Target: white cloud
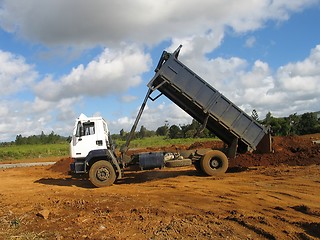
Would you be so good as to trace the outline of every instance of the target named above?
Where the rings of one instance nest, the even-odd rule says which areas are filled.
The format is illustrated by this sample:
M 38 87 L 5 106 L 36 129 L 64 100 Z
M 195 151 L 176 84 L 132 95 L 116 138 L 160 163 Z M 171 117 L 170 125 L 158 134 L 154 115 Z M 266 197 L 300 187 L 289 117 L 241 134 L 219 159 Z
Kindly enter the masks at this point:
M 116 134 L 120 132 L 121 129 L 123 129 L 128 132 L 129 131 L 131 130 L 131 126 L 132 126 L 134 122 L 134 118 L 133 117 L 131 118 L 127 116 L 123 116 L 125 117 L 118 118 L 117 120 L 109 121 L 106 119 L 108 123 L 109 129 L 110 130 L 112 134 Z
M 176 105 L 172 103 L 164 103 L 163 101 L 163 103 L 155 105 L 156 106 L 146 108 L 146 109 L 143 114 L 141 120 L 140 125 L 144 125 L 147 129 L 151 129 L 156 130 L 157 127 L 162 126 L 164 125 L 166 120 L 170 125 L 176 124 L 177 125 L 181 124 L 181 125 L 185 124 L 190 123 L 192 118 L 186 113 Z
M 171 45 L 168 49 L 169 53 L 175 51 L 177 47 L 181 44 L 183 45 L 183 51 L 181 51 L 181 56 L 182 56 L 189 59 L 195 59 L 201 57 L 205 54 L 210 52 L 216 48 L 220 45 L 222 41 L 224 36 L 224 29 L 218 26 L 214 29 L 210 29 L 208 32 L 197 34 L 189 35 L 182 37 L 174 37 L 173 36 Z
M 129 95 L 124 95 L 120 97 L 121 102 L 125 103 L 129 103 L 134 101 L 137 100 L 137 96 Z
M 279 21 L 286 20 L 291 12 L 296 12 L 319 1 L 315 0 L 289 0 L 275 1 L 263 0 L 259 1 L 231 0 L 227 3 L 215 0 L 186 1 L 182 0 L 171 1 L 163 0 L 154 1 L 142 0 L 125 0 L 120 2 L 109 0 L 97 0 L 93 2 L 85 0 L 54 0 L 44 0 L 40 1 L 34 0 L 23 1 L 19 0 L 3 0 L 0 12 L 0 26 L 8 32 L 15 32 L 23 38 L 46 45 L 86 46 L 91 47 L 100 44 L 112 46 L 124 41 L 131 42 L 145 43 L 151 45 L 159 43 L 166 39 L 173 38 L 182 38 L 194 36 L 209 35 L 219 29 L 230 27 L 237 32 L 243 32 L 255 30 L 263 26 L 266 21 L 271 20 Z M 221 36 L 217 34 L 217 39 Z
M 223 94 L 238 106 L 250 114 L 255 108 L 261 116 L 261 120 L 269 110 L 276 116 L 287 116 L 296 112 L 301 113 L 311 111 L 319 111 L 320 93 L 320 88 L 318 87 L 320 83 L 320 44 L 313 49 L 308 57 L 302 61 L 290 63 L 280 67 L 275 73 L 271 70 L 268 64 L 257 59 L 252 66 L 245 60 L 237 57 L 208 59 L 201 57 L 194 59 L 188 58 L 184 55 L 181 56 L 183 62 L 206 81 Z
M 285 91 L 291 93 L 301 93 L 305 94 L 320 93 L 319 87 L 320 81 L 320 45 L 318 45 L 313 49 L 312 49 L 309 57 L 302 61 L 295 63 L 290 63 L 280 68 L 277 73 L 277 79 L 276 86 L 277 88 L 273 91 Z
M 34 88 L 36 95 L 40 98 L 51 101 L 56 101 L 60 99 L 82 96 L 105 96 L 124 92 L 131 87 L 139 85 L 142 81 L 141 74 L 149 70 L 151 63 L 151 59 L 149 55 L 143 53 L 136 45 L 131 45 L 118 50 L 113 50 L 106 48 L 102 54 L 96 59 L 92 61 L 86 66 L 82 65 L 82 64 L 73 69 L 68 75 L 62 76 L 59 80 L 54 80 L 50 75 L 38 83 Z
M 138 131 L 141 125 L 150 130 L 156 130 L 159 126 L 163 126 L 166 121 L 171 125 L 182 125 L 191 123 L 192 118 L 186 113 L 176 105 L 172 103 L 167 103 L 163 102 L 159 103 L 158 102 L 154 103 L 149 102 L 146 106 L 138 125 L 137 129 Z M 136 111 L 132 111 L 130 117 L 127 116 L 119 118 L 114 121 L 109 121 L 109 127 L 113 133 L 119 133 L 120 130 L 123 129 L 128 132 L 130 131 L 139 110 L 137 107 Z
M 270 89 L 270 92 L 278 94 L 281 93 L 286 95 L 286 97 L 282 103 L 288 105 L 283 107 L 284 112 L 287 113 L 286 108 L 293 109 L 301 113 L 311 111 L 319 111 L 320 94 L 320 90 L 319 86 L 320 82 L 320 45 L 318 45 L 313 49 L 312 49 L 309 56 L 305 59 L 301 61 L 294 63 L 290 63 L 284 66 L 280 67 L 275 75 L 275 85 L 273 89 Z M 281 109 L 279 107 L 279 112 Z
M 0 49 L 0 85 L 1 83 L 0 93 L 1 97 L 7 96 L 23 90 L 31 86 L 34 82 L 38 76 L 37 72 L 34 70 L 32 65 L 26 63 L 24 58 L 15 55 L 9 52 L 5 52 Z
M 22 57 L 8 52 L 0 51 L 0 83 L 1 81 L 0 98 L 0 133 L 1 137 L 0 141 L 9 141 L 14 139 L 17 134 L 21 134 L 25 136 L 39 134 L 43 131 L 46 133 L 55 132 L 64 135 L 70 134 L 73 125 L 73 121 L 76 117 L 75 109 L 80 104 L 83 96 L 96 96 L 116 94 L 119 92 L 124 92 L 129 88 L 138 85 L 142 81 L 140 77 L 143 72 L 149 70 L 151 59 L 149 55 L 142 52 L 142 50 L 134 45 L 124 47 L 119 51 L 107 49 L 96 59 L 92 61 L 86 66 L 80 65 L 76 68 L 72 70 L 70 74 L 62 77 L 55 81 L 52 76 L 48 75 L 41 81 L 38 80 L 39 74 Z M 32 99 L 25 100 L 23 95 L 29 95 Z M 32 90 L 36 95 L 32 97 Z
M 45 127 L 42 121 L 38 121 L 41 117 L 40 115 L 46 116 L 48 109 L 55 107 L 51 104 L 48 104 L 35 98 L 34 102 L 19 101 L 15 96 L 26 95 L 30 94 L 30 89 L 37 79 L 38 75 L 33 66 L 27 63 L 23 57 L 6 52 L 0 50 L 0 82 L 1 86 L 0 91 L 0 134 L 1 138 L 0 141 L 6 141 L 13 140 L 17 134 L 23 133 L 24 134 L 34 134 L 37 130 L 39 134 Z
M 0 134 L 1 138 L 0 141 L 13 141 L 16 135 L 21 134 L 24 136 L 35 135 L 39 134 L 43 131 L 48 134 L 53 131 L 64 136 L 68 136 L 72 130 L 73 120 L 77 117 L 73 109 L 76 105 L 76 99 L 70 100 L 62 100 L 56 103 L 50 102 L 45 102 L 37 98 L 33 101 L 5 100 L 0 100 L 0 112 L 5 115 L 0 114 Z

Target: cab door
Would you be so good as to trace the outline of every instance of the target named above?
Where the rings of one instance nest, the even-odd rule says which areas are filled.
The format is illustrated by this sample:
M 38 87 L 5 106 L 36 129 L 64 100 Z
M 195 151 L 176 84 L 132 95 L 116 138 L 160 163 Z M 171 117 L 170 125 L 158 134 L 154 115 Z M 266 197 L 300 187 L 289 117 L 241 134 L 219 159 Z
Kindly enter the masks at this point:
M 71 154 L 73 158 L 85 158 L 88 154 L 91 151 L 96 149 L 96 139 L 95 126 L 95 122 L 93 121 L 88 121 L 84 122 L 78 121 L 78 122 L 74 131 L 72 142 L 71 150 Z

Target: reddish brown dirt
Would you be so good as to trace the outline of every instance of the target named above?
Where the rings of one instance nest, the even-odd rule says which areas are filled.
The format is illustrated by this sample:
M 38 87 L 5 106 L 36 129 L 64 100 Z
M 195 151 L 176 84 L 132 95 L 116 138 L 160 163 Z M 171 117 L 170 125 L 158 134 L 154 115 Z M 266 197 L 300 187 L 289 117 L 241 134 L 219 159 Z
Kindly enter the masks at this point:
M 249 153 L 238 156 L 231 166 L 242 167 L 247 171 L 237 172 L 230 172 L 218 177 L 205 177 L 198 174 L 193 167 L 133 172 L 127 172 L 124 179 L 107 188 L 93 188 L 86 179 L 74 179 L 66 174 L 69 168 L 70 159 L 66 158 L 49 167 L 20 168 L 0 170 L 1 185 L 0 190 L 0 239 L 156 239 L 320 239 L 320 202 L 319 198 L 320 176 L 320 144 L 313 145 L 311 140 L 320 139 L 320 134 L 310 136 L 282 138 L 278 137 L 274 139 L 274 154 L 259 154 Z M 218 142 L 196 144 L 189 146 L 172 146 L 171 149 L 186 150 L 190 148 L 206 148 L 217 147 Z
M 293 166 L 305 166 L 313 164 L 320 164 L 320 144 L 313 144 L 313 140 L 320 139 L 320 134 L 315 134 L 313 135 L 299 136 L 277 137 L 273 137 L 273 146 L 274 152 L 269 154 L 260 154 L 248 153 L 239 155 L 230 165 L 231 166 L 247 167 L 256 166 L 276 166 L 282 164 Z

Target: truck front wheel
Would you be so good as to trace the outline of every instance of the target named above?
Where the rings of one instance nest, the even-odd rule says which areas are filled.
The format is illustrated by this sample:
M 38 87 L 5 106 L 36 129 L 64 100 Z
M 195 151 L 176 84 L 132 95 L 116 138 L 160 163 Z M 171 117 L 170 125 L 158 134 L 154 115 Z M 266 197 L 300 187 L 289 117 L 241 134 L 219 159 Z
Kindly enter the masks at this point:
M 89 171 L 89 178 L 92 184 L 97 187 L 103 187 L 112 185 L 115 182 L 116 178 L 116 174 L 114 169 L 111 163 L 107 161 L 103 160 L 102 160 L 95 162 L 91 167 Z
M 219 175 L 225 173 L 228 168 L 228 159 L 224 153 L 220 151 L 216 150 L 215 150 L 207 152 L 202 158 L 201 157 L 200 164 L 201 168 L 205 174 L 206 174 L 210 176 Z

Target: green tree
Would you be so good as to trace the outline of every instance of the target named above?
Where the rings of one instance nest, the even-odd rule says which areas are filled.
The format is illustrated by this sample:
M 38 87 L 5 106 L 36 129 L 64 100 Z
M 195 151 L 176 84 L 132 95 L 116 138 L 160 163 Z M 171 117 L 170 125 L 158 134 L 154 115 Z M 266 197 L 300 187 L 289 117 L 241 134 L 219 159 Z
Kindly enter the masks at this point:
M 140 128 L 140 130 L 138 134 L 139 138 L 141 138 L 141 139 L 145 137 L 146 137 L 147 129 L 142 125 Z
M 43 131 L 41 131 L 40 140 L 40 141 L 42 144 L 46 143 L 46 138 L 47 138 Z
M 191 138 L 195 136 L 198 130 L 202 127 L 200 123 L 194 119 L 193 119 L 191 123 L 192 124 L 188 124 L 182 125 L 180 126 L 181 130 L 181 131 L 183 138 Z
M 311 112 L 307 113 L 302 114 L 302 115 L 298 124 L 297 125 L 297 130 L 298 134 L 309 134 L 318 132 L 320 130 L 319 127 L 319 121 L 315 113 L 309 113 Z
M 288 135 L 291 135 L 298 134 L 298 130 L 297 129 L 300 119 L 300 117 L 296 115 L 298 114 L 296 113 L 289 115 L 288 119 L 287 117 L 289 124 L 290 127 Z
M 67 138 L 56 134 L 52 131 L 49 135 L 45 135 L 43 131 L 42 131 L 40 135 L 33 135 L 26 137 L 24 137 L 20 134 L 16 136 L 15 143 L 16 145 L 29 144 L 34 144 L 32 145 L 39 144 L 52 144 L 60 142 L 64 142 Z
M 167 136 L 169 131 L 169 127 L 167 125 L 163 125 L 163 126 L 157 128 L 156 133 L 156 135 L 161 136 Z
M 120 136 L 123 137 L 125 136 L 125 132 L 124 129 L 121 129 L 120 132 Z
M 173 139 L 180 138 L 181 138 L 181 132 L 180 128 L 176 125 L 172 125 L 169 129 L 169 138 Z
M 21 134 L 20 134 L 16 136 L 15 143 L 17 145 L 22 145 L 23 143 L 23 138 Z
M 271 113 L 269 111 L 266 115 L 265 119 L 262 121 L 260 122 L 264 125 L 271 128 L 271 131 L 273 135 L 284 136 L 289 134 L 290 130 L 290 123 L 288 119 L 282 118 L 277 118 L 273 117 Z
M 272 122 L 273 117 L 271 113 L 272 112 L 268 112 L 266 115 L 265 119 L 262 121 L 262 125 L 263 124 L 266 126 L 270 126 L 271 120 Z
M 127 133 L 123 130 L 125 129 L 121 129 L 120 131 L 119 138 L 122 140 L 126 140 Z M 118 137 L 114 137 L 115 139 Z

